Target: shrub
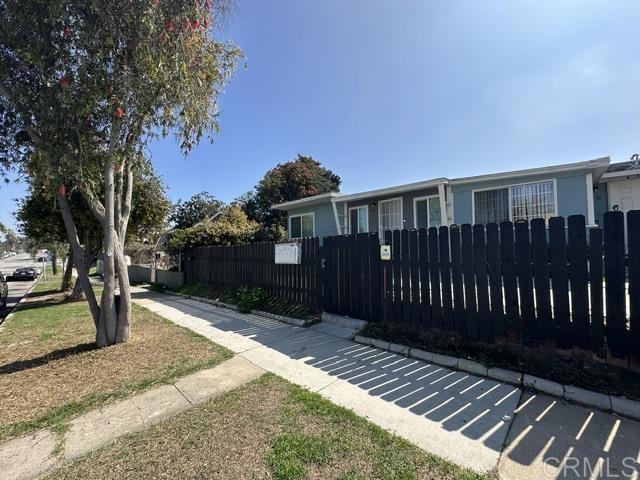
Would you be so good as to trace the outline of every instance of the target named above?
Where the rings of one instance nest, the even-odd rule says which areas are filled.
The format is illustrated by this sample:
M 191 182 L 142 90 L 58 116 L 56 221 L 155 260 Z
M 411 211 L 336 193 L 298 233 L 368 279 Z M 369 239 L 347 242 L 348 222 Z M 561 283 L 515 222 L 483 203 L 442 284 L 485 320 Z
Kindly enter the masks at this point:
M 268 294 L 261 288 L 240 287 L 235 294 L 235 302 L 238 308 L 241 313 L 248 313 L 256 309 L 263 307 L 268 301 Z

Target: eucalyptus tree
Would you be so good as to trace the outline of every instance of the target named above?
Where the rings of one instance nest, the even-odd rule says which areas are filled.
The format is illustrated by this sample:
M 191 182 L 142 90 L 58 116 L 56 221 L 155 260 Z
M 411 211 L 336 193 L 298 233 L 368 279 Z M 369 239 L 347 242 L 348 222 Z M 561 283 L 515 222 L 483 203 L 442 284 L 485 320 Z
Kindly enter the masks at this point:
M 131 312 L 129 284 L 123 249 L 131 211 L 134 171 L 146 145 L 158 135 L 174 135 L 185 154 L 205 137 L 211 138 L 220 129 L 217 99 L 242 57 L 242 52 L 233 44 L 219 40 L 215 34 L 232 6 L 226 0 L 0 0 L 0 98 L 3 106 L 10 111 L 14 124 L 27 133 L 33 148 L 45 158 L 70 245 L 73 250 L 79 275 L 96 327 L 96 342 L 100 347 L 130 339 Z M 101 227 L 104 286 L 99 304 L 92 289 L 69 198 L 72 191 L 80 192 Z M 116 306 L 116 287 L 120 292 L 119 310 Z

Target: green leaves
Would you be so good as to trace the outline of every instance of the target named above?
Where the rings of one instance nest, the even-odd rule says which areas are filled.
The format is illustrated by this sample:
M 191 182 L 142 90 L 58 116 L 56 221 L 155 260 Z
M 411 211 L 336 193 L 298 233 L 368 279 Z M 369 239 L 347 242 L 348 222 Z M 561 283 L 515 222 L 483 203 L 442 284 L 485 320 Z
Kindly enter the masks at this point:
M 59 159 L 61 175 L 73 184 L 101 169 L 106 153 L 103 147 L 113 136 L 116 141 L 115 155 L 125 158 L 138 151 L 158 133 L 175 135 L 186 153 L 206 136 L 213 137 L 219 126 L 217 96 L 231 77 L 242 54 L 236 46 L 215 40 L 206 25 L 210 25 L 211 11 L 205 1 L 162 0 L 155 4 L 150 0 L 127 2 L 116 0 L 94 0 L 88 4 L 85 0 L 6 0 L 0 3 L 0 83 L 7 89 L 3 97 L 14 112 L 33 123 L 34 129 L 46 144 L 46 149 Z M 211 5 L 215 13 L 229 9 L 227 0 L 218 0 Z M 80 155 L 85 165 L 95 163 L 97 168 L 88 168 L 80 175 L 76 167 Z M 122 130 L 114 130 L 114 119 L 122 119 Z M 102 144 L 96 144 L 95 138 L 104 139 Z
M 219 216 L 210 220 L 206 220 L 200 224 L 184 229 L 172 232 L 169 246 L 171 250 L 177 251 L 192 247 L 210 245 L 235 245 L 245 243 L 251 240 L 252 236 L 258 231 L 259 226 L 256 222 L 249 220 L 244 212 L 238 207 L 233 205 L 224 208 Z

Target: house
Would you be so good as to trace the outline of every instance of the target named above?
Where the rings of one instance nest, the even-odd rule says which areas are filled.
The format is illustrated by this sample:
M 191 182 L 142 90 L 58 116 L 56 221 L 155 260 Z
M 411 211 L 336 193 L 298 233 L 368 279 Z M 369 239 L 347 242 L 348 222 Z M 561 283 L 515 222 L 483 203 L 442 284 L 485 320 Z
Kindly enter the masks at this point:
M 637 157 L 631 161 L 611 165 L 609 156 L 587 161 L 514 171 L 459 178 L 441 178 L 351 194 L 332 192 L 274 205 L 273 209 L 287 212 L 289 238 L 296 238 L 392 230 L 404 228 L 438 227 L 442 225 L 486 223 L 559 216 L 583 214 L 589 227 L 601 224 L 603 212 L 612 209 L 628 210 L 640 207 L 640 167 Z
M 606 172 L 600 177 L 599 182 L 594 188 L 594 196 L 596 216 L 596 221 L 601 225 L 602 219 L 602 215 L 605 211 L 612 210 L 619 210 L 625 213 L 634 209 L 640 209 L 640 155 L 635 154 L 631 161 L 618 163 L 610 165 Z

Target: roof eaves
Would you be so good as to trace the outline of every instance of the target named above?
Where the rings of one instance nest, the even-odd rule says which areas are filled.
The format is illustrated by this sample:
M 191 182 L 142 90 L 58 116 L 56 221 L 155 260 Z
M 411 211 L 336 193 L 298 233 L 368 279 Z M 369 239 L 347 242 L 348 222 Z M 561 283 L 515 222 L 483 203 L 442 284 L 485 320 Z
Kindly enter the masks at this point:
M 439 184 L 447 184 L 451 181 L 447 178 L 442 177 L 435 179 L 396 186 L 350 194 L 340 197 L 339 201 L 350 201 L 374 197 L 403 193 L 418 190 L 435 186 Z
M 271 210 L 285 210 L 296 207 L 300 206 L 311 205 L 322 202 L 322 200 L 327 199 L 332 200 L 330 199 L 341 197 L 344 195 L 336 191 L 327 193 L 321 194 L 287 202 L 285 202 L 271 206 Z
M 610 162 L 610 157 L 602 157 L 586 161 L 567 164 L 557 165 L 512 171 L 481 175 L 468 177 L 453 178 L 451 184 L 461 184 L 479 182 L 487 180 L 496 180 L 514 178 L 531 175 L 546 174 L 556 173 L 566 171 L 586 169 L 599 169 L 606 168 Z

